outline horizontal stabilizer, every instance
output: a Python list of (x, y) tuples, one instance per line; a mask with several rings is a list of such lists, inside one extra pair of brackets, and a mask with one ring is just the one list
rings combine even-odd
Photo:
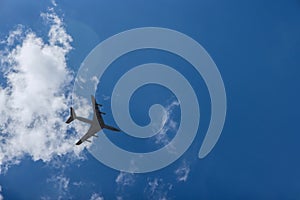
[(71, 106), (70, 109), (70, 116), (66, 122), (68, 124), (72, 122), (76, 117), (76, 115), (74, 110)]

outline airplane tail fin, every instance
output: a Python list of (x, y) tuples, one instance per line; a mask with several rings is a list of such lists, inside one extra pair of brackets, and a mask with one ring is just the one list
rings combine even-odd
[(74, 110), (71, 106), (70, 108), (70, 116), (66, 122), (67, 124), (71, 123), (75, 118), (76, 120), (76, 115)]
[(108, 125), (104, 125), (104, 128), (114, 131), (120, 132), (120, 130), (114, 127)]

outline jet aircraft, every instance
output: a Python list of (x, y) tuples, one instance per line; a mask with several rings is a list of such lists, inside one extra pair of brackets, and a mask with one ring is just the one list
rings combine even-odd
[(94, 115), (93, 113), (93, 118), (92, 120), (78, 116), (75, 113), (74, 109), (71, 106), (70, 109), (70, 116), (66, 122), (68, 124), (72, 122), (72, 121), (76, 119), (85, 123), (91, 124), (90, 125), (90, 127), (88, 131), (76, 144), (76, 145), (80, 145), (81, 144), (85, 141), (92, 142), (89, 140), (88, 139), (93, 136), (96, 137), (98, 136), (96, 134), (101, 130), (105, 128), (113, 131), (117, 131), (119, 132), (120, 130), (111, 126), (105, 124), (103, 119), (102, 114), (105, 115), (105, 113), (101, 112), (99, 108), (100, 107), (103, 105), (97, 103), (94, 96), (92, 95), (91, 94), (91, 99), (93, 107)]

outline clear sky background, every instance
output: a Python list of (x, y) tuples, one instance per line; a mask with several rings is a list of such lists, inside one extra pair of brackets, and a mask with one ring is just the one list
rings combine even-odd
[[(299, 133), (300, 93), (300, 0), (210, 1), (115, 1), (69, 1), (65, 0), (57, 1), (55, 6), (49, 1), (19, 0), (2, 0), (0, 3), (1, 79), (0, 107), (1, 115), (0, 162), (1, 160), (0, 189), (1, 199), (143, 199), (300, 199), (300, 137)], [(161, 170), (145, 174), (128, 174), (111, 169), (99, 162), (87, 151), (74, 145), (82, 132), (71, 130), (64, 124), (70, 104), (69, 100), (61, 100), (65, 103), (52, 103), (58, 99), (55, 94), (58, 85), (69, 84), (59, 93), (68, 94), (81, 63), (90, 51), (100, 42), (115, 34), (129, 29), (148, 26), (163, 27), (179, 31), (193, 38), (203, 46), (216, 63), (224, 81), (227, 97), (227, 117), (221, 137), (211, 153), (205, 159), (199, 160), (197, 155), (210, 119), (210, 99), (204, 82), (187, 63), (176, 56), (165, 52), (150, 50), (133, 52), (116, 60), (98, 85), (96, 97), (103, 105), (106, 113), (105, 120), (110, 124), (115, 125), (110, 109), (110, 96), (114, 85), (123, 72), (139, 64), (150, 62), (159, 62), (173, 67), (182, 73), (189, 80), (195, 91), (199, 100), (201, 109), (201, 121), (196, 139), (186, 153), (174, 163)], [(21, 126), (26, 120), (25, 115), (37, 106), (31, 105), (29, 100), (17, 95), (26, 95), (20, 91), (8, 89), (10, 84), (5, 74), (24, 72), (20, 79), (11, 79), (16, 89), (21, 80), (26, 82), (41, 74), (41, 87), (29, 91), (50, 91), (53, 95), (41, 93), (35, 95), (53, 99), (46, 112), (59, 111), (60, 115), (52, 117), (61, 122), (52, 133), (51, 120), (47, 118), (47, 128), (35, 125), (34, 121), (24, 130)], [(139, 125), (148, 124), (147, 110), (154, 103), (165, 105), (177, 99), (168, 89), (155, 85), (143, 87), (136, 92), (131, 100), (132, 117)], [(49, 46), (54, 63), (65, 67), (62, 71), (54, 67), (37, 54), (25, 49), (19, 61), (27, 66), (39, 66), (33, 70), (16, 70), (11, 63), (7, 65), (7, 52), (11, 52), (18, 45), (24, 47), (25, 36), (33, 32), (44, 44)], [(128, 150), (141, 152), (160, 147), (161, 143), (131, 139), (124, 134), (116, 135), (111, 133), (107, 136), (116, 144)], [(51, 44), (48, 34), (49, 29), (57, 22), (45, 22), (40, 13), (54, 13), (62, 21), (57, 32), (63, 32), (72, 37), (73, 41), (69, 42), (66, 35), (61, 36), (67, 43)], [(8, 120), (8, 104), (21, 105), (14, 114), (18, 116), (19, 121), (15, 119)], [(180, 108), (174, 108), (172, 119), (177, 123), (180, 118)], [(60, 48), (62, 54), (53, 54), (56, 45)], [(12, 37), (13, 30), (21, 30), (19, 36)], [(38, 69), (49, 66), (49, 73)], [(57, 142), (47, 134), (59, 137)], [(16, 40), (10, 45), (9, 35)], [(64, 66), (64, 59), (58, 59), (59, 55), (67, 59)], [(49, 102), (41, 98), (46, 106)], [(171, 137), (177, 133), (170, 131)], [(27, 41), (30, 47), (33, 41)], [(47, 144), (55, 144), (49, 148)], [(13, 95), (3, 92), (10, 91)], [(124, 66), (121, 71), (119, 66)]]

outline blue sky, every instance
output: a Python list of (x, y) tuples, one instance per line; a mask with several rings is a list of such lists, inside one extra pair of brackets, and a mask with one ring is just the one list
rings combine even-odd
[[(54, 8), (55, 16), (64, 21), (58, 31), (62, 31), (73, 38), (73, 42), (66, 40), (66, 44), (59, 44), (62, 58), (53, 57), (53, 61), (65, 67), (62, 72), (46, 62), (45, 67), (50, 67), (55, 77), (44, 75), (41, 83), (49, 84), (53, 94), (41, 94), (41, 100), (50, 97), (60, 102), (51, 104), (46, 112), (57, 111), (60, 115), (53, 115), (54, 120), (65, 119), (71, 102), (59, 98), (54, 94), (57, 88), (67, 82), (68, 84), (61, 93), (69, 94), (77, 71), (85, 57), (98, 43), (120, 32), (134, 28), (151, 26), (169, 28), (179, 31), (191, 37), (202, 45), (214, 60), (222, 76), (226, 90), (227, 100), (227, 113), (225, 125), (220, 139), (208, 156), (200, 160), (197, 155), (209, 123), (210, 115), (210, 101), (208, 92), (204, 82), (186, 62), (174, 55), (161, 51), (149, 50), (133, 52), (116, 60), (108, 70), (98, 86), (96, 98), (104, 104), (105, 120), (109, 123), (115, 125), (110, 108), (110, 96), (114, 84), (122, 74), (136, 65), (149, 62), (163, 63), (173, 67), (188, 79), (197, 95), (201, 109), (201, 120), (197, 136), (190, 148), (178, 160), (162, 170), (144, 174), (128, 174), (111, 169), (98, 161), (85, 149), (73, 146), (84, 128), (77, 124), (72, 129), (57, 121), (59, 128), (52, 134), (61, 135), (62, 142), (47, 141), (50, 137), (37, 136), (46, 142), (50, 142), (54, 146), (32, 149), (25, 145), (27, 138), (36, 138), (25, 134), (32, 134), (37, 130), (50, 136), (51, 128), (36, 127), (23, 129), (18, 126), (8, 132), (1, 126), (1, 167), (12, 162), (6, 171), (1, 171), (0, 177), (1, 195), (6, 199), (118, 199), (275, 199), (298, 199), (300, 195), (300, 182), (299, 135), (298, 126), (300, 107), (299, 83), (300, 49), (300, 2), (295, 0), (285, 1), (215, 1), (115, 1), (58, 1), (56, 7), (49, 1), (11, 1), (5, 0), (0, 2), (0, 28), (1, 52), (13, 49), (24, 42), (24, 37), (16, 38), (14, 45), (8, 45), (7, 37), (21, 24), (23, 37), (32, 32), (43, 40), (43, 44), (49, 44), (48, 32), (54, 23), (41, 18), (41, 13), (51, 13), (49, 7)], [(143, 87), (135, 93), (131, 101), (132, 117), (139, 124), (145, 124), (149, 121), (147, 114), (150, 105), (157, 102), (166, 105), (177, 98), (168, 90), (156, 85)], [(119, 136), (107, 133), (108, 137), (119, 146), (137, 152), (161, 147), (153, 143), (130, 138), (124, 134)], [(12, 100), (12, 96), (5, 96), (3, 92), (8, 83), (2, 72), (1, 77), (1, 98), (17, 105), (22, 102)], [(5, 104), (0, 98), (1, 124), (7, 124)], [(180, 116), (180, 109), (176, 106), (171, 119), (178, 123)], [(36, 54), (28, 54), (34, 56), (20, 61), (27, 63), (31, 60), (40, 61)], [(8, 150), (17, 147), (5, 145), (4, 140), (19, 144), (19, 148)], [(19, 152), (17, 159), (12, 157), (11, 152)], [(25, 104), (22, 113), (30, 112), (25, 107), (33, 107)], [(13, 67), (2, 63), (1, 69)], [(23, 116), (19, 124), (27, 123)], [(32, 91), (41, 91), (44, 87), (39, 87)], [(37, 74), (39, 67), (31, 71)], [(52, 50), (57, 44), (48, 46)], [(69, 51), (69, 44), (73, 49)]]

